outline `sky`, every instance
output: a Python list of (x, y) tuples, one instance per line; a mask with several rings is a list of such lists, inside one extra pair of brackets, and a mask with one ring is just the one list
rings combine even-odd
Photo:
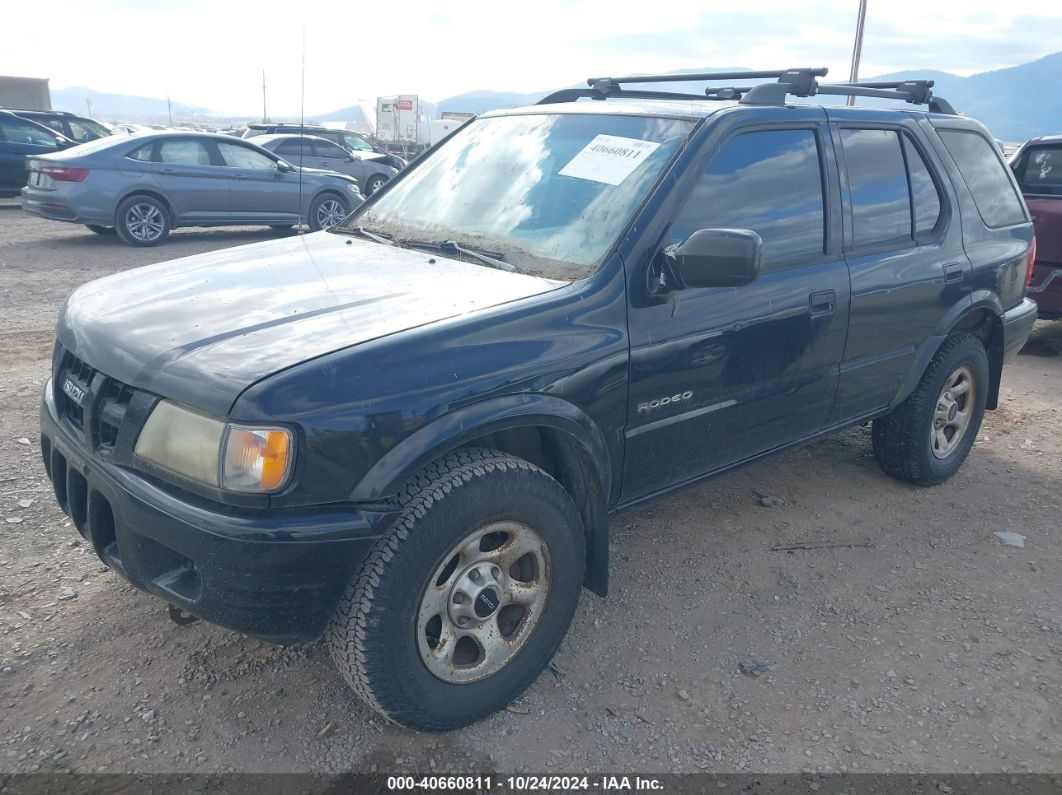
[[(0, 37), (0, 74), (50, 78), (52, 89), (79, 85), (101, 91), (159, 97), (229, 113), (261, 114), (264, 67), (270, 115), (299, 114), (302, 99), (309, 117), (383, 95), (411, 92), (433, 102), (478, 88), (531, 93), (583, 82), (587, 77), (696, 68), (828, 66), (832, 78), (847, 79), (859, 0), (759, 1), (752, 3), (674, 0), (591, 2), (587, 0), (461, 0), (388, 3), (192, 0), (56, 0), (43, 7), (21, 2), (4, 3), (4, 36)], [(964, 75), (1020, 64), (1062, 50), (1062, 3), (1028, 0), (869, 0), (861, 72), (863, 78), (904, 69), (937, 69)], [(305, 35), (305, 95), (300, 91)]]

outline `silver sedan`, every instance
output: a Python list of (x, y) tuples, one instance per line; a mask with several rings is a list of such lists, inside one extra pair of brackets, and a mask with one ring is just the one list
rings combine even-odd
[(339, 172), (355, 178), (365, 196), (371, 196), (398, 172), (386, 163), (387, 156), (368, 151), (352, 152), (326, 139), (316, 136), (288, 134), (255, 136), (254, 142), (293, 164)]
[(280, 228), (306, 222), (313, 231), (327, 228), (341, 221), (364, 200), (356, 181), (347, 175), (307, 167), (299, 168), (250, 142), (223, 135), (200, 133), (160, 132), (128, 137), (110, 136), (56, 153), (26, 158), (30, 181), (21, 193), (23, 210), (46, 218), (83, 224), (99, 234), (117, 233), (124, 242), (136, 246), (157, 246), (176, 227), (262, 224)]

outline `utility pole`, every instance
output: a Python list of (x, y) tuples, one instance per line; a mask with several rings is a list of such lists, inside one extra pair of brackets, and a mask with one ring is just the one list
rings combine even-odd
[(92, 102), (90, 98), (86, 98), (86, 102), (88, 113), (88, 117), (91, 118), (93, 117), (92, 112)]
[(172, 104), (169, 96), (167, 93), (167, 102), (168, 112), (169, 126), (172, 127), (173, 125), (172, 108)]
[(267, 115), (266, 96), (266, 77), (264, 67), (262, 73), (262, 84), (263, 106), (262, 122), (265, 123), (268, 121)]
[[(861, 56), (867, 0), (860, 0), (859, 7), (855, 40), (852, 55), (850, 77), (850, 82), (854, 83), (858, 81), (858, 75)], [(847, 105), (851, 106), (855, 106), (855, 96), (850, 95), (847, 100)]]

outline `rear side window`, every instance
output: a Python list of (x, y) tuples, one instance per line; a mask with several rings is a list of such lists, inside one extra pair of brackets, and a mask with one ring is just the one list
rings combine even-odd
[(159, 143), (159, 161), (172, 164), (210, 166), (211, 160), (209, 152), (200, 141), (180, 139), (181, 140), (167, 140)]
[(296, 158), (303, 156), (308, 157), (312, 156), (312, 151), (309, 143), (301, 139), (290, 139), (279, 144), (275, 150), (275, 153), (283, 157)]
[(817, 137), (812, 129), (755, 131), (740, 134), (723, 145), (701, 177), (675, 219), (671, 229), (672, 242), (679, 242), (697, 230), (707, 228), (728, 228), (751, 229), (764, 239), (764, 270), (777, 270), (821, 257), (824, 252), (825, 224), (822, 172)]
[(7, 141), (14, 143), (38, 145), (43, 146), (56, 147), (57, 143), (56, 137), (35, 124), (12, 116), (1, 116), (0, 121), (0, 130)]
[(975, 204), (986, 226), (996, 228), (1024, 222), (1026, 217), (1022, 204), (1007, 175), (1006, 168), (995, 145), (979, 134), (971, 131), (938, 129), (939, 135), (958, 166), (959, 171), (971, 193)]
[(850, 192), (854, 243), (856, 248), (910, 240), (912, 233), (912, 205), (900, 139), (896, 130), (868, 129), (842, 129), (841, 136)]
[(1022, 192), (1030, 195), (1051, 196), (1062, 196), (1062, 148), (1040, 148), (1031, 148), (1022, 160), (1018, 176)]

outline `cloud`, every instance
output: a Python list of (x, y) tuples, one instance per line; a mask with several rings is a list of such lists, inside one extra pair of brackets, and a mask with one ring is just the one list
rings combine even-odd
[[(261, 111), (261, 70), (266, 69), (270, 111), (281, 114), (298, 113), (301, 97), (303, 27), (307, 43), (305, 105), (310, 115), (353, 104), (360, 97), (413, 92), (432, 100), (480, 88), (532, 92), (576, 83), (591, 75), (735, 65), (762, 68), (827, 65), (832, 75), (847, 76), (856, 11), (856, 0), (759, 0), (755, 11), (735, 9), (732, 2), (675, 0), (592, 2), (576, 0), (541, 0), (522, 4), (475, 0), (441, 6), (426, 0), (410, 0), (400, 18), (385, 10), (330, 0), (320, 0), (299, 16), (290, 2), (263, 0), (253, 5), (186, 0), (68, 0), (52, 10), (58, 24), (42, 24), (39, 7), (17, 2), (4, 8), (5, 29), (19, 32), (6, 38), (0, 57), (0, 74), (51, 77), (53, 86), (86, 85), (99, 90), (154, 96), (252, 115)], [(1062, 49), (1062, 8), (1033, 0), (971, 0), (928, 3), (923, 0), (894, 0), (886, 5), (871, 3), (867, 18), (863, 75), (915, 67), (970, 73), (1020, 63)]]

